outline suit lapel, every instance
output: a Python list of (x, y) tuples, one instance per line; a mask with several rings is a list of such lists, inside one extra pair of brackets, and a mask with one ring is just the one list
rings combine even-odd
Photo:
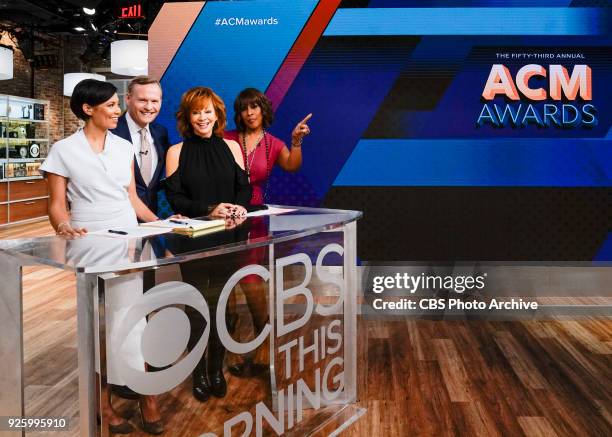
[(138, 162), (135, 156), (134, 161), (134, 167), (135, 181), (137, 185), (145, 186), (146, 187), (147, 186), (144, 181), (142, 177)]
[(158, 156), (158, 163), (164, 161), (164, 150), (162, 144), (162, 134), (154, 123), (149, 125), (152, 137), (153, 137), (154, 143)]
[(160, 174), (163, 170), (164, 165), (165, 161), (165, 154), (164, 149), (162, 143), (162, 138), (163, 134), (158, 127), (154, 124), (150, 124), (150, 130), (154, 141), (154, 145), (156, 149), (157, 155), (157, 165), (151, 180), (158, 180)]
[(127, 122), (125, 113), (119, 118), (117, 127), (113, 130), (114, 133), (120, 137), (132, 143), (132, 140)]

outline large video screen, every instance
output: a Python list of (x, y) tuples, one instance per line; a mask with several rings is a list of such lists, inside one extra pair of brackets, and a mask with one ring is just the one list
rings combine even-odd
[[(612, 132), (611, 128), (612, 80), (612, 11), (595, 1), (542, 1), (536, 7), (528, 1), (299, 1), (255, 0), (251, 1), (202, 3), (188, 15), (166, 5), (157, 19), (184, 28), (174, 45), (164, 42), (171, 54), (153, 56), (164, 87), (164, 103), (160, 120), (171, 128), (182, 92), (195, 85), (211, 86), (225, 101), (232, 129), (233, 101), (241, 89), (252, 86), (266, 92), (274, 104), (276, 119), (269, 132), (289, 143), (294, 124), (312, 111), (311, 133), (303, 143), (304, 164), (298, 173), (288, 174), (276, 169), (270, 181), (267, 202), (358, 209), (365, 213), (359, 229), (359, 255), (366, 260), (588, 260), (612, 258), (609, 235), (612, 225)], [(156, 41), (152, 26), (151, 44)], [(175, 130), (173, 140), (181, 141)]]

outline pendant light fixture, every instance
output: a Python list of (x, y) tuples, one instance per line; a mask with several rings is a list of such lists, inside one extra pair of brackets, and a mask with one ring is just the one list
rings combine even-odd
[(0, 80), (7, 80), (13, 78), (13, 49), (12, 47), (0, 44)]
[(64, 96), (70, 97), (72, 94), (76, 85), (83, 80), (88, 79), (93, 79), (101, 81), (106, 81), (106, 77), (102, 75), (90, 73), (68, 73), (64, 75), (64, 83), (63, 92)]
[(144, 40), (119, 40), (111, 43), (111, 72), (122, 75), (131, 76), (146, 75), (148, 72), (148, 41)]

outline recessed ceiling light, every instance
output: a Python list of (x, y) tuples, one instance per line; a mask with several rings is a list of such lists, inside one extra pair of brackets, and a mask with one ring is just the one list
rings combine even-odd
[(90, 9), (90, 8), (83, 7), (82, 9), (85, 14), (90, 15), (94, 15), (96, 12), (97, 11), (93, 8)]
[(89, 23), (93, 31), (94, 30), (96, 33), (98, 30), (94, 23), (92, 22)]
[(74, 30), (79, 31), (77, 32), (82, 32), (86, 30), (83, 27), (79, 26), (75, 27), (74, 26)]

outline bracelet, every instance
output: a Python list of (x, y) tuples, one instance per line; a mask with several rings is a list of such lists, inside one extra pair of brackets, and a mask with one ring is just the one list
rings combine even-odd
[(292, 139), (291, 146), (291, 147), (300, 148), (302, 145), (302, 138), (299, 138), (295, 143)]

